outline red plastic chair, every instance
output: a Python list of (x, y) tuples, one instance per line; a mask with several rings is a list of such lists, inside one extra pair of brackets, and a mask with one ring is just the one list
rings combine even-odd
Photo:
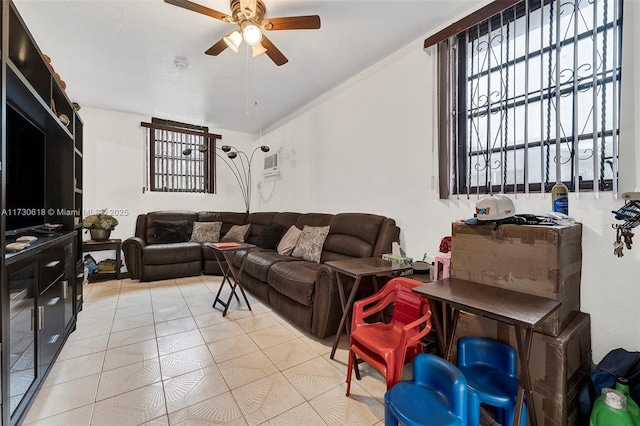
[[(378, 293), (354, 303), (349, 352), (346, 395), (349, 397), (352, 371), (357, 366), (356, 355), (382, 373), (387, 381), (387, 390), (400, 381), (404, 364), (413, 360), (416, 355), (422, 352), (422, 345), (420, 341), (431, 329), (431, 313), (428, 300), (412, 292), (412, 288), (422, 285), (419, 281), (406, 278), (393, 278)], [(394, 302), (393, 314), (390, 323), (376, 322), (369, 323), (364, 320), (379, 313)]]

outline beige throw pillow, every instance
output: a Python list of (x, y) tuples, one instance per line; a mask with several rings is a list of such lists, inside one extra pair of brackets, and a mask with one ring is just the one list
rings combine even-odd
[(313, 227), (305, 225), (294, 249), (291, 255), (294, 257), (299, 257), (305, 260), (319, 263), (321, 258), (322, 250), (325, 240), (330, 230), (330, 226), (317, 227)]
[(251, 224), (241, 225), (233, 225), (230, 229), (225, 235), (220, 242), (244, 242), (249, 233)]
[(193, 230), (190, 241), (195, 242), (200, 242), (219, 243), (220, 231), (222, 222), (193, 222)]
[(295, 248), (302, 231), (294, 225), (292, 225), (281, 239), (277, 247), (278, 254), (285, 255), (290, 255)]

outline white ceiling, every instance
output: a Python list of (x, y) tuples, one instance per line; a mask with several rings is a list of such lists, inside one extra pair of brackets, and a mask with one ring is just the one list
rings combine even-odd
[[(238, 54), (228, 49), (216, 57), (205, 55), (204, 51), (233, 29), (233, 25), (157, 0), (13, 0), (42, 51), (52, 58), (52, 64), (67, 84), (67, 93), (71, 99), (83, 105), (153, 116), (254, 134), (269, 127), (343, 82), (411, 42), (439, 28), (480, 3), (475, 0), (296, 0), (264, 0), (267, 8), (265, 18), (318, 14), (321, 19), (321, 30), (267, 31), (269, 38), (290, 61), (278, 68), (265, 54), (253, 59), (244, 43)], [(229, 14), (229, 0), (195, 0), (201, 5)], [(180, 57), (189, 62), (186, 69), (178, 69), (173, 62)]]

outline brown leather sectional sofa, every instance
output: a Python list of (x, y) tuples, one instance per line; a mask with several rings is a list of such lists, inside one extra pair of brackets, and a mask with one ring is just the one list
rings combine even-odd
[(301, 230), (306, 226), (331, 226), (323, 247), (320, 263), (312, 262), (289, 256), (280, 255), (276, 251), (258, 248), (247, 251), (238, 251), (234, 257), (233, 264), (238, 267), (244, 261), (243, 278), (244, 288), (270, 305), (277, 311), (305, 330), (321, 338), (327, 337), (335, 334), (342, 313), (338, 294), (336, 273), (323, 262), (334, 260), (362, 257), (378, 257), (391, 251), (392, 242), (398, 241), (400, 231), (393, 219), (371, 214), (357, 213), (324, 214), (318, 213), (268, 212), (248, 213), (222, 212), (158, 211), (137, 216), (135, 236), (124, 241), (123, 246), (127, 268), (132, 279), (149, 281), (204, 274), (221, 274), (220, 268), (211, 249), (196, 242), (156, 243), (154, 222), (184, 220), (190, 222), (222, 222), (221, 237), (225, 235), (233, 225), (252, 224), (246, 242), (255, 243), (260, 233), (269, 224), (276, 223), (288, 228), (294, 224)]

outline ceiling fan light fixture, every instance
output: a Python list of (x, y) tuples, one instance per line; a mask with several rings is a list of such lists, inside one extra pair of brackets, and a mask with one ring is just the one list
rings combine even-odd
[(226, 14), (189, 0), (163, 0), (167, 3), (184, 9), (193, 11), (236, 26), (236, 29), (219, 40), (203, 53), (216, 57), (228, 47), (237, 54), (243, 39), (252, 49), (254, 58), (265, 52), (278, 67), (288, 63), (286, 56), (264, 35), (263, 31), (320, 29), (321, 23), (319, 15), (291, 16), (265, 19), (266, 9), (265, 0), (229, 0), (230, 14)]
[(248, 23), (247, 25), (243, 25), (242, 32), (242, 36), (245, 42), (249, 45), (253, 46), (257, 45), (261, 42), (262, 38), (262, 33), (259, 27), (252, 23)]
[(239, 51), (239, 47), (242, 42), (243, 37), (240, 33), (240, 32), (236, 30), (227, 36), (223, 37), (223, 39), (227, 45), (230, 49), (237, 53)]
[(251, 46), (252, 50), (252, 57), (256, 57), (266, 52), (267, 50), (261, 43), (260, 44), (254, 45)]
[(255, 13), (251, 8), (247, 7), (243, 10), (243, 12), (244, 16), (248, 19), (252, 19), (255, 15)]

